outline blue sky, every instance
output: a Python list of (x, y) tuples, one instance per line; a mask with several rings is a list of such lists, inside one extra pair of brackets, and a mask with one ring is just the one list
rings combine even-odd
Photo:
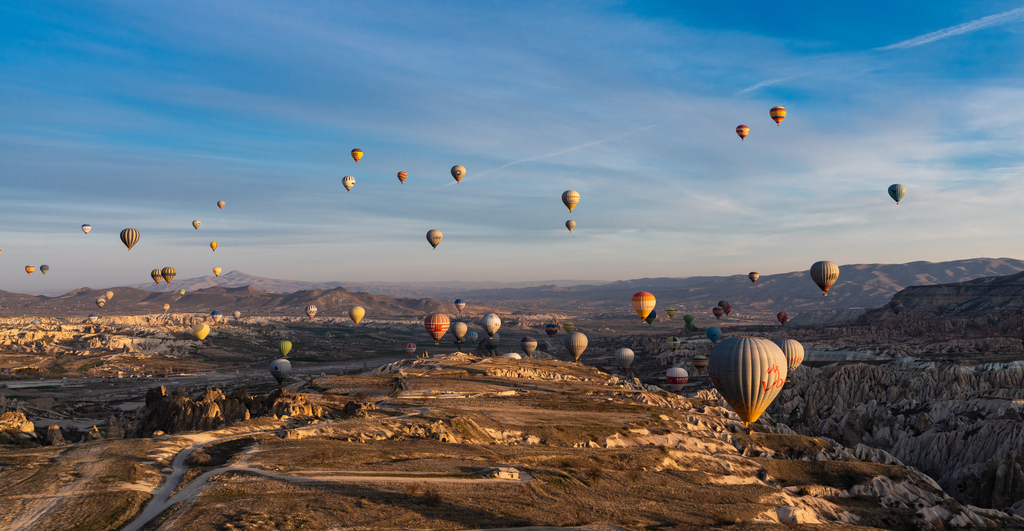
[[(213, 266), (271, 277), (311, 280), (391, 281), (597, 279), (788, 272), (825, 258), (838, 263), (935, 261), (983, 256), (1024, 257), (1020, 241), (1024, 126), (1024, 2), (794, 4), (782, 10), (755, 3), (548, 3), (278, 3), (228, 2), (5, 3), (0, 12), (0, 289), (37, 294), (144, 282), (152, 268), (174, 265), (182, 278), (207, 275)], [(129, 254), (116, 236), (126, 226), (141, 230), (141, 242)], [(583, 199), (571, 215), (559, 201), (563, 190), (578, 189)], [(908, 186), (908, 196), (898, 207), (885, 193), (895, 181)], [(772, 105), (786, 106), (790, 113), (779, 128), (767, 116)], [(444, 231), (443, 243), (432, 251), (424, 236), (429, 228)], [(447, 171), (457, 163), (468, 168), (464, 181), (456, 185)], [(25, 275), (24, 264), (50, 265), (49, 275)], [(752, 130), (742, 143), (733, 131), (741, 122)], [(345, 174), (357, 178), (351, 194), (340, 186)], [(355, 146), (367, 153), (357, 166), (348, 155)], [(394, 175), (401, 169), (410, 174), (403, 186)], [(84, 222), (95, 227), (87, 237), (77, 228)], [(563, 226), (568, 218), (578, 222), (572, 235)]]

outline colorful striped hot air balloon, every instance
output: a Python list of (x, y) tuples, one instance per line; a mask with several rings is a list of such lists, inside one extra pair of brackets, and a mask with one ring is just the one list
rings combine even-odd
[(657, 318), (657, 314), (656, 310), (652, 310), (651, 313), (643, 320), (649, 325), (653, 325), (653, 324)]
[(223, 313), (217, 309), (210, 313), (212, 318), (215, 323), (219, 323), (223, 318)]
[(634, 310), (640, 317), (643, 322), (656, 305), (656, 300), (653, 294), (646, 292), (638, 292), (632, 296), (631, 302)]
[(454, 304), (458, 311), (461, 313), (463, 309), (466, 305), (466, 303), (463, 299), (459, 298), (454, 301)]
[(567, 190), (561, 195), (562, 201), (569, 210), (571, 212), (580, 201), (580, 195), (577, 191), (573, 190)]
[(839, 269), (837, 265), (829, 261), (819, 261), (812, 265), (810, 269), (810, 277), (818, 286), (822, 291), (823, 295), (826, 296), (828, 291), (836, 281), (839, 275)]
[(414, 343), (409, 342), (411, 343), (407, 343), (404, 347), (405, 352), (410, 356), (412, 356), (416, 353), (417, 345)]
[(701, 354), (697, 354), (693, 356), (692, 364), (695, 369), (700, 370), (706, 368), (708, 364), (708, 356)]
[(786, 382), (791, 382), (791, 377), (797, 368), (801, 365), (804, 358), (804, 347), (798, 341), (791, 339), (779, 339), (774, 342), (782, 351), (786, 359), (787, 365), (787, 371)]
[(442, 240), (443, 236), (441, 231), (435, 229), (431, 229), (426, 235), (427, 240), (432, 246), (436, 251), (436, 248)]
[(571, 333), (575, 330), (575, 325), (571, 322), (567, 322), (562, 325), (562, 326), (566, 333)]
[(176, 270), (172, 267), (164, 267), (160, 272), (161, 277), (169, 284), (173, 279), (176, 275)]
[(359, 161), (363, 156), (363, 152), (360, 148), (355, 148), (351, 150), (351, 156), (357, 164)]
[(787, 112), (785, 108), (781, 106), (774, 106), (770, 111), (770, 116), (779, 126), (786, 116)]
[(736, 127), (736, 132), (741, 139), (741, 142), (749, 133), (749, 127), (746, 125), (740, 125)]
[(751, 281), (752, 283), (756, 283), (756, 282), (759, 278), (759, 273), (755, 272), (749, 272), (748, 277)]
[(559, 325), (553, 323), (545, 325), (545, 333), (551, 338), (555, 337), (558, 333), (559, 329)]
[(891, 185), (888, 189), (888, 193), (891, 197), (898, 204), (906, 194), (906, 187), (899, 183)]
[(677, 311), (674, 307), (670, 307), (666, 309), (666, 313), (671, 320), (677, 312)]
[(715, 306), (712, 310), (713, 315), (718, 319), (719, 319), (724, 315), (725, 311), (721, 306)]
[(427, 316), (424, 320), (424, 325), (429, 334), (434, 340), (435, 345), (439, 344), (440, 340), (448, 330), (450, 326), (450, 320), (445, 314), (435, 313)]
[(397, 177), (400, 182), (400, 183), (404, 184), (408, 176), (407, 172), (403, 171), (399, 171), (397, 174)]
[(343, 187), (349, 192), (353, 187), (355, 183), (355, 178), (352, 176), (344, 176), (342, 180)]
[(161, 269), (155, 269), (151, 271), (151, 278), (156, 282), (154, 283), (159, 284), (162, 279)]
[(463, 179), (466, 174), (466, 169), (461, 165), (456, 165), (451, 168), (451, 174), (458, 184)]
[(566, 338), (564, 344), (569, 353), (574, 356), (574, 361), (578, 362), (583, 353), (587, 347), (588, 343), (588, 339), (582, 332), (571, 332)]
[(122, 230), (120, 234), (120, 238), (123, 244), (131, 251), (132, 247), (139, 241), (140, 237), (139, 231), (133, 228), (127, 228)]
[(681, 344), (681, 340), (675, 336), (671, 336), (666, 339), (666, 347), (670, 349), (671, 352), (675, 353), (675, 352)]
[(24, 268), (28, 275), (31, 275), (35, 270), (35, 266), (33, 265), (28, 265)]
[(708, 370), (711, 382), (747, 426), (748, 434), (750, 431), (749, 424), (755, 422), (781, 391), (787, 375), (787, 361), (782, 351), (777, 345), (766, 339), (749, 337), (732, 337), (724, 340), (714, 347), (710, 357)]

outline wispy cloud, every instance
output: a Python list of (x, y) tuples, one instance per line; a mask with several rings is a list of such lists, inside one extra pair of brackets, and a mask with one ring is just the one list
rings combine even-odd
[[(477, 173), (471, 177), (467, 176), (464, 180), (471, 180), (482, 177), (490, 173), (518, 164), (557, 156), (589, 147), (620, 139), (630, 136), (667, 123), (667, 121), (650, 125), (622, 134), (612, 137), (599, 140), (568, 148), (558, 151), (507, 163), (506, 164)], [(446, 186), (458, 184), (454, 182), (448, 182)]]
[(741, 94), (757, 90), (765, 87), (772, 86), (797, 78), (802, 76), (803, 74), (799, 75), (791, 76), (783, 78), (772, 79), (760, 82), (752, 86), (739, 91), (737, 94)]
[(1002, 13), (988, 16), (972, 21), (929, 33), (911, 39), (875, 49), (880, 51), (898, 49), (912, 48), (939, 40), (1014, 21), (1024, 19), (1024, 8), (1018, 8)]

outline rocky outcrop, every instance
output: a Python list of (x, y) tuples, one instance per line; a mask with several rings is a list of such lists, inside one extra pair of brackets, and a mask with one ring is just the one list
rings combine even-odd
[(44, 437), (44, 444), (47, 446), (60, 446), (66, 444), (66, 442), (59, 426), (55, 424), (48, 427)]
[(200, 397), (194, 400), (185, 395), (177, 393), (168, 394), (165, 387), (152, 388), (147, 394), (143, 420), (135, 432), (139, 437), (150, 437), (157, 431), (171, 434), (186, 431), (202, 431), (219, 429), (250, 418), (263, 416), (292, 417), (300, 416), (320, 418), (324, 413), (321, 407), (311, 403), (302, 395), (294, 395), (283, 389), (278, 389), (266, 396), (253, 396), (243, 389), (226, 396), (218, 389), (209, 389)]
[(22, 412), (8, 411), (0, 415), (0, 445), (34, 446), (38, 444), (34, 424), (26, 418)]

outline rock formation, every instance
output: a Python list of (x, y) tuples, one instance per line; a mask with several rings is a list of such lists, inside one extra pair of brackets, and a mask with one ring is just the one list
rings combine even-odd
[(185, 395), (177, 393), (169, 394), (162, 385), (147, 392), (143, 419), (134, 433), (141, 437), (150, 437), (157, 431), (171, 434), (186, 431), (219, 429), (253, 417), (268, 416), (287, 417), (296, 416), (321, 417), (324, 413), (320, 406), (311, 403), (302, 395), (294, 395), (283, 389), (276, 390), (266, 396), (252, 396), (245, 390), (236, 391), (226, 396), (218, 389), (207, 390), (200, 398), (193, 400)]

